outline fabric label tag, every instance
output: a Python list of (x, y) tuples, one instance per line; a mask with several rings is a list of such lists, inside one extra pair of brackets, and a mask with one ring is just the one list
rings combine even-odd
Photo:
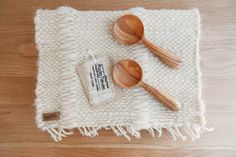
[(59, 120), (60, 118), (60, 112), (52, 112), (50, 113), (43, 113), (42, 118), (43, 116), (43, 121), (48, 121)]

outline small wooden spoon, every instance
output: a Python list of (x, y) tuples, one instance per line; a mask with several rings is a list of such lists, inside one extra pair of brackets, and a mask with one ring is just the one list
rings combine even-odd
[(128, 59), (124, 60), (122, 60), (115, 64), (114, 68), (112, 73), (114, 81), (121, 87), (124, 88), (128, 88), (136, 86), (136, 85), (141, 87), (148, 91), (150, 93), (166, 107), (174, 111), (176, 111), (180, 110), (181, 106), (181, 104), (175, 99), (166, 93), (160, 90), (149, 85), (142, 81), (142, 70), (139, 64), (136, 62), (132, 60)]
[(144, 37), (144, 26), (142, 22), (137, 16), (129, 14), (126, 15), (124, 15), (117, 20), (114, 26), (114, 33), (117, 40), (126, 45), (130, 45), (138, 43), (138, 42), (143, 44), (149, 48), (160, 60), (170, 67), (174, 68), (178, 68), (182, 62), (180, 58), (175, 55), (168, 52), (164, 49), (154, 44)]

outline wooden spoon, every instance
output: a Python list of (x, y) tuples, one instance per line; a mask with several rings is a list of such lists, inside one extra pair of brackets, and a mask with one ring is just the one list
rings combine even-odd
[(154, 44), (144, 37), (144, 26), (142, 22), (137, 16), (129, 14), (128, 14), (119, 18), (116, 22), (114, 26), (114, 33), (117, 40), (126, 45), (130, 45), (138, 43), (141, 43), (148, 47), (160, 60), (170, 67), (174, 68), (178, 68), (182, 62), (180, 58), (175, 55), (168, 52), (164, 49)]
[(142, 81), (142, 70), (139, 64), (136, 62), (132, 60), (128, 59), (124, 60), (122, 60), (115, 64), (114, 68), (112, 73), (114, 81), (121, 87), (124, 88), (128, 88), (136, 86), (139, 86), (143, 88), (149, 92), (166, 107), (174, 111), (176, 111), (180, 110), (181, 106), (181, 104), (175, 99), (166, 93), (160, 90), (149, 85)]

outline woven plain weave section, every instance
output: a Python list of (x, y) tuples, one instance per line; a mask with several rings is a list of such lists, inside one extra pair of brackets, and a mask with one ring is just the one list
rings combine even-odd
[[(36, 116), (37, 126), (43, 130), (47, 130), (57, 142), (60, 138), (68, 133), (64, 129), (78, 128), (83, 135), (92, 136), (97, 135), (97, 130), (101, 128), (106, 128), (111, 129), (118, 135), (123, 135), (129, 139), (130, 134), (140, 138), (139, 130), (147, 128), (153, 136), (155, 130), (161, 134), (162, 128), (166, 128), (173, 135), (174, 139), (179, 136), (185, 139), (185, 137), (178, 129), (182, 129), (194, 139), (198, 138), (200, 133), (204, 130), (205, 120), (203, 115), (204, 111), (204, 105), (201, 100), (200, 73), (199, 68), (198, 45), (200, 25), (200, 18), (198, 10), (148, 10), (141, 8), (136, 8), (124, 11), (80, 11), (67, 7), (62, 7), (55, 10), (38, 10), (35, 18), (36, 42), (39, 54), (38, 63), (38, 72), (35, 104), (37, 113)], [(178, 112), (174, 112), (164, 107), (144, 90), (138, 87), (130, 89), (124, 89), (122, 96), (111, 102), (102, 104), (95, 108), (91, 107), (83, 89), (82, 84), (76, 70), (76, 66), (81, 63), (87, 55), (87, 50), (95, 50), (99, 53), (103, 53), (110, 56), (115, 62), (121, 59), (130, 58), (136, 60), (143, 67), (144, 81), (169, 93), (181, 102), (183, 108)], [(176, 70), (170, 68), (165, 65), (146, 48), (141, 45), (124, 46), (115, 40), (112, 29), (115, 21), (121, 16), (128, 13), (132, 13), (140, 17), (144, 23), (145, 29), (145, 34), (148, 39), (175, 54), (183, 59), (183, 64), (180, 69)], [(42, 114), (49, 112), (60, 112), (60, 120), (47, 122), (43, 121)]]

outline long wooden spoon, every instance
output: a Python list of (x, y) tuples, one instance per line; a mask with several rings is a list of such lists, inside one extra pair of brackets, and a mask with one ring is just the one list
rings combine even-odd
[(142, 70), (139, 64), (136, 62), (132, 60), (128, 59), (124, 60), (122, 60), (115, 64), (114, 68), (112, 73), (114, 81), (121, 87), (124, 88), (128, 88), (136, 86), (139, 86), (143, 88), (149, 92), (150, 93), (165, 106), (170, 109), (174, 111), (176, 111), (180, 110), (181, 106), (181, 104), (175, 99), (166, 93), (160, 90), (149, 85), (142, 81)]
[(180, 58), (175, 55), (168, 52), (164, 49), (154, 44), (144, 37), (144, 26), (142, 22), (137, 16), (129, 14), (126, 15), (124, 15), (117, 20), (114, 26), (114, 33), (117, 40), (126, 45), (130, 45), (138, 43), (141, 43), (148, 47), (160, 60), (170, 67), (174, 68), (178, 68), (182, 62)]

